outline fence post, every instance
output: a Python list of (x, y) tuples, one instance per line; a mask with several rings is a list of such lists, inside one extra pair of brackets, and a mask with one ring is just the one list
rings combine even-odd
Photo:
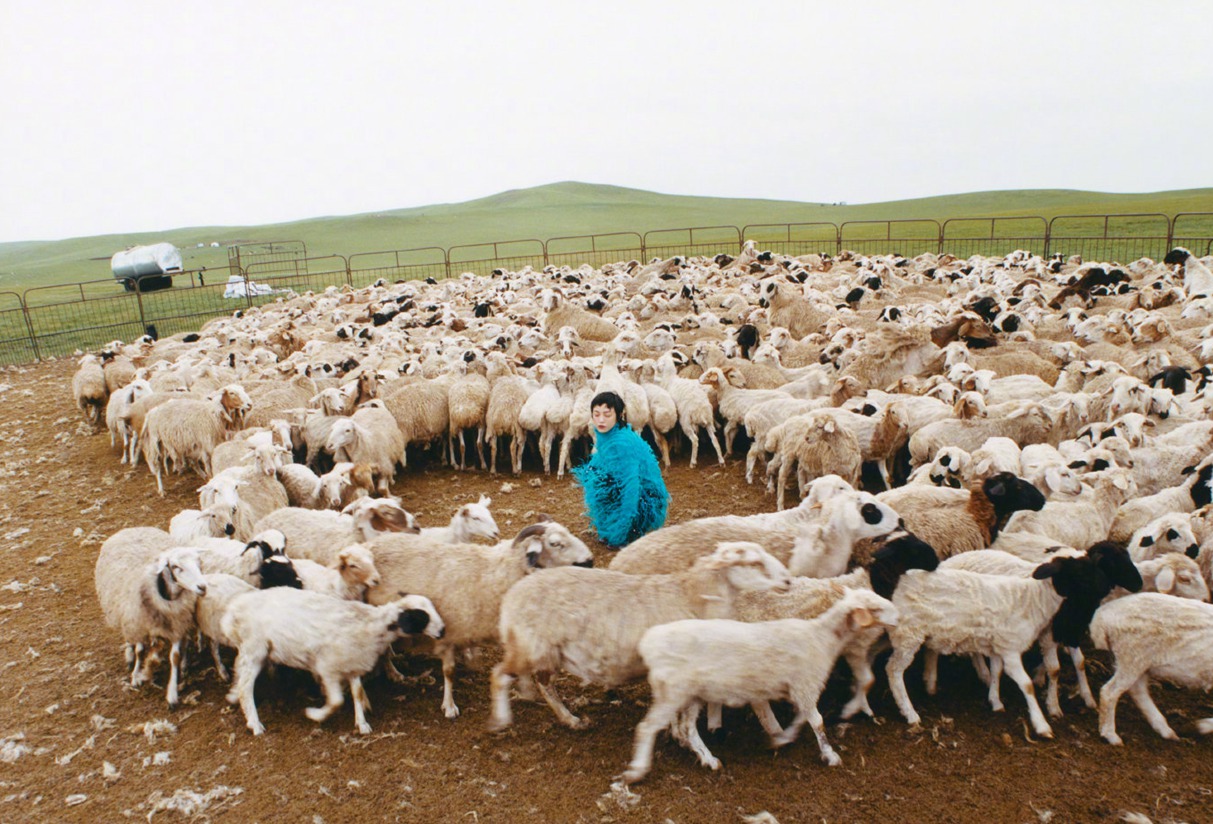
[(140, 284), (140, 279), (136, 278), (132, 280), (134, 293), (136, 294), (140, 323), (140, 325), (143, 329), (145, 335), (146, 334), (148, 325), (146, 319), (142, 302), (142, 292)]
[(449, 248), (443, 248), (444, 256), (444, 266), (446, 275), (446, 279), (450, 279), (452, 275), (451, 263), (449, 255)]
[(41, 356), (36, 337), (29, 314), (28, 307), (24, 299), (24, 294), (19, 296), (22, 312), (29, 335), (31, 345), (37, 361), (41, 362)]
[(1175, 218), (1168, 216), (1168, 220), (1167, 241), (1166, 245), (1168, 253), (1174, 247), (1174, 232)]
[(347, 286), (353, 289), (352, 280), (352, 275), (349, 258), (341, 256), (344, 263)]

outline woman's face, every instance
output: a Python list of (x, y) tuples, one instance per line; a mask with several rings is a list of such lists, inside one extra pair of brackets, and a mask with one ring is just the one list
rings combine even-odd
[(592, 419), (596, 430), (600, 433), (605, 433), (611, 430), (617, 424), (617, 415), (612, 407), (605, 405), (599, 405), (592, 408)]

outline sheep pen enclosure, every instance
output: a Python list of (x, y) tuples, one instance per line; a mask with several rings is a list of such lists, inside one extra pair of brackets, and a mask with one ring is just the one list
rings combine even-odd
[[(64, 359), (0, 373), (0, 435), (8, 446), (0, 464), (0, 695), (0, 815), (5, 821), (232, 820), (470, 822), (741, 821), (765, 811), (780, 822), (857, 821), (1115, 821), (1128, 811), (1155, 821), (1199, 821), (1213, 818), (1213, 780), (1207, 769), (1213, 741), (1196, 735), (1193, 720), (1212, 714), (1206, 695), (1155, 685), (1155, 697), (1183, 740), (1162, 742), (1126, 701), (1118, 725), (1127, 746), (1115, 749), (1099, 739), (1096, 714), (1074, 697), (1074, 672), (1063, 667), (1063, 718), (1055, 720), (1053, 741), (1030, 735), (1021, 697), (1004, 688), (1007, 711), (993, 714), (985, 703), (986, 690), (967, 661), (943, 659), (940, 694), (925, 695), (918, 662), (906, 681), (924, 724), (910, 730), (899, 716), (880, 666), (871, 699), (877, 718), (838, 722), (838, 711), (849, 695), (848, 678), (835, 675), (820, 704), (842, 766), (825, 768), (810, 735), (774, 752), (749, 710), (726, 710), (724, 729), (708, 742), (724, 769), (710, 773), (667, 737), (660, 738), (651, 777), (629, 790), (616, 783), (630, 757), (634, 731), (650, 701), (644, 682), (609, 692), (561, 678), (570, 708), (591, 720), (587, 730), (562, 727), (542, 702), (515, 701), (515, 725), (502, 734), (489, 733), (489, 668), (498, 658), (495, 646), (459, 666), (460, 717), (447, 720), (440, 709), (442, 667), (432, 658), (403, 658), (403, 686), (376, 675), (367, 679), (373, 732), (361, 737), (352, 730), (350, 702), (321, 726), (303, 717), (321, 693), (309, 675), (283, 668), (258, 680), (258, 707), (268, 733), (253, 738), (202, 651), (193, 650), (176, 711), (164, 704), (163, 674), (140, 690), (127, 687), (118, 634), (105, 625), (93, 588), (93, 571), (100, 542), (124, 526), (165, 527), (179, 511), (196, 506), (199, 478), (168, 475), (163, 498), (146, 468), (122, 466), (104, 431), (93, 433), (73, 404), (70, 388), (75, 361)], [(596, 567), (606, 567), (612, 555), (591, 537), (579, 491), (570, 479), (544, 475), (529, 451), (521, 475), (460, 472), (412, 457), (391, 488), (426, 527), (442, 525), (459, 506), (489, 494), (502, 536), (510, 536), (545, 511), (592, 546)], [(707, 516), (770, 512), (775, 498), (744, 479), (744, 447), (721, 468), (709, 446), (692, 470), (684, 447), (665, 473), (671, 497), (669, 524)], [(1089, 666), (1096, 689), (1111, 674), (1110, 658), (1093, 652)], [(775, 707), (782, 723), (791, 717), (786, 707)]]

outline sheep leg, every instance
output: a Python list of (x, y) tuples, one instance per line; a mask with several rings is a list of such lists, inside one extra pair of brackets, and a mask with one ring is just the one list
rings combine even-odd
[(776, 490), (777, 498), (777, 510), (782, 510), (784, 506), (785, 489), (791, 469), (792, 461), (786, 459), (780, 464), (778, 474)]
[(325, 695), (325, 704), (320, 707), (305, 707), (305, 715), (314, 722), (320, 723), (327, 719), (334, 711), (342, 706), (344, 702), (344, 686), (340, 678), (330, 673), (325, 673), (318, 676)]
[(169, 654), (170, 668), (170, 675), (166, 694), (169, 707), (175, 709), (179, 702), (178, 687), (179, 673), (182, 661), (181, 640), (177, 640), (172, 643)]
[(479, 458), (481, 471), (486, 468), (486, 462), (484, 448), (484, 441), (483, 437), (484, 431), (484, 426), (478, 426), (476, 432), (475, 441), (475, 445)]
[(922, 643), (920, 639), (902, 639), (902, 644), (898, 644), (897, 639), (891, 639), (895, 648), (886, 665), (886, 673), (890, 689), (900, 712), (910, 725), (918, 725), (921, 720), (919, 715), (915, 710), (909, 697), (904, 680), (905, 673)]
[(714, 732), (722, 727), (722, 705), (719, 703), (709, 702), (707, 706), (707, 719), (706, 723), (708, 731)]
[(695, 468), (697, 463), (699, 445), (698, 438), (697, 428), (685, 421), (680, 420), (679, 424), (684, 434), (688, 438), (691, 447), (690, 468)]
[[(573, 729), (582, 729), (588, 726), (587, 722), (572, 713), (564, 704), (550, 683), (551, 673), (547, 672), (536, 673), (535, 682), (541, 695), (557, 717), (561, 723)], [(668, 721), (658, 729), (663, 729), (668, 725)]]
[(754, 471), (759, 455), (762, 451), (757, 438), (751, 445), (747, 453), (745, 477), (747, 484), (752, 484)]
[(875, 716), (868, 700), (868, 693), (875, 682), (875, 678), (869, 658), (869, 647), (860, 648), (852, 648), (845, 651), (844, 656), (851, 670), (854, 683), (853, 695), (841, 711), (841, 718), (848, 719), (861, 712), (870, 717)]
[(1035, 733), (1043, 738), (1053, 738), (1053, 733), (1040, 708), (1035, 695), (1035, 690), (1030, 677), (1025, 670), (1018, 652), (1001, 656), (1005, 670), (1020, 688), (1028, 705), (1030, 719)]
[(443, 715), (449, 718), (459, 718), (459, 707), (455, 706), (455, 648), (443, 643), (443, 647), (438, 654), (443, 660)]
[(731, 420), (726, 423), (724, 430), (725, 450), (725, 455), (732, 455), (735, 437), (738, 426), (737, 422)]
[(265, 726), (260, 722), (254, 698), (254, 690), (255, 682), (264, 662), (267, 651), (264, 647), (254, 650), (241, 647), (235, 663), (235, 678), (232, 686), (227, 695), (228, 703), (239, 702), (246, 719), (246, 725), (255, 736), (265, 733)]
[(644, 778), (650, 770), (656, 735), (672, 723), (682, 708), (677, 704), (658, 698), (655, 690), (654, 703), (638, 725), (635, 734), (633, 756), (628, 768), (623, 775), (623, 780), (627, 783), (633, 783)]
[(1076, 674), (1078, 690), (1081, 698), (1086, 706), (1092, 709), (1097, 709), (1097, 704), (1092, 693), (1087, 677), (1085, 666), (1085, 658), (1080, 647), (1069, 647), (1067, 649), (1071, 658)]
[(700, 701), (695, 701), (680, 713), (674, 724), (674, 735), (676, 739), (695, 754), (702, 765), (714, 771), (720, 768), (721, 762), (713, 755), (699, 735), (697, 725), (699, 715), (703, 705)]
[(370, 709), (369, 700), (366, 696), (360, 677), (355, 676), (349, 680), (351, 695), (353, 700), (356, 726), (359, 733), (365, 735), (370, 733), (372, 729), (365, 719), (365, 711)]
[(226, 682), (229, 680), (229, 674), (221, 659), (219, 643), (212, 638), (210, 641), (210, 647), (215, 665), (216, 672), (221, 681)]
[(1040, 645), (1047, 677), (1046, 700), (1046, 708), (1050, 717), (1056, 718), (1062, 717), (1063, 713), (1059, 702), (1059, 677), (1060, 667), (1058, 655), (1058, 646), (1052, 636), (1051, 631), (1046, 631), (1040, 640)]
[(1162, 738), (1169, 740), (1179, 740), (1178, 736), (1169, 725), (1164, 716), (1153, 701), (1149, 693), (1149, 676), (1145, 673), (1129, 689), (1130, 695), (1149, 724)]
[(713, 424), (706, 427), (709, 438), (718, 458), (718, 463), (721, 467), (725, 465), (725, 459), (716, 436), (715, 430)]
[(999, 712), (1005, 709), (1000, 697), (1000, 687), (1003, 670), (1003, 662), (1001, 657), (997, 656), (992, 656), (990, 660), (988, 675), (988, 700), (993, 710)]
[(125, 645), (124, 654), (127, 664), (131, 666), (131, 671), (130, 686), (135, 687), (140, 686), (142, 682), (140, 664), (140, 659), (144, 651), (144, 646), (141, 642), (133, 645)]
[(490, 437), (486, 436), (490, 446), (490, 462), (489, 467), (491, 476), (497, 474), (496, 465), (497, 467), (497, 437)]
[(924, 664), (923, 673), (925, 690), (928, 694), (933, 696), (937, 693), (938, 661), (939, 655), (937, 651), (929, 648), (924, 652)]
[(1108, 743), (1119, 746), (1124, 743), (1116, 731), (1115, 721), (1116, 707), (1120, 697), (1141, 679), (1145, 677), (1145, 673), (1123, 667), (1118, 659), (1117, 668), (1112, 677), (1101, 688), (1099, 702), (1100, 734)]
[(799, 707), (797, 714), (788, 728), (772, 738), (772, 744), (777, 747), (781, 747), (794, 741), (797, 736), (802, 725), (807, 721), (815, 735), (823, 761), (830, 766), (837, 766), (841, 764), (841, 758), (829, 743), (825, 733), (824, 722), (815, 704), (815, 699), (810, 698), (809, 702)]
[(512, 724), (512, 713), (509, 694), (511, 684), (515, 677), (506, 671), (505, 663), (501, 662), (494, 666), (490, 680), (491, 702), (491, 715), (489, 725), (490, 731), (500, 731)]
[(668, 441), (664, 434), (659, 431), (654, 427), (652, 431), (654, 439), (661, 453), (664, 466), (668, 469), (670, 465), (669, 446)]
[(990, 680), (990, 670), (988, 666), (984, 655), (974, 653), (969, 656), (978, 677), (985, 685), (989, 686)]
[(783, 734), (784, 730), (775, 716), (768, 701), (753, 701), (750, 705), (764, 731), (773, 739), (777, 736)]

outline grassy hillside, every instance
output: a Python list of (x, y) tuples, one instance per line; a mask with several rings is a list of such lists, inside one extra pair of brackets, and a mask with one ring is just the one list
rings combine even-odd
[[(311, 256), (434, 246), (445, 247), (519, 238), (548, 239), (561, 236), (699, 226), (780, 223), (912, 219), (937, 219), (998, 215), (1103, 214), (1213, 212), (1213, 188), (1142, 194), (1117, 194), (1064, 190), (1032, 190), (972, 193), (869, 204), (838, 206), (803, 202), (678, 196), (605, 185), (565, 182), (521, 190), (514, 190), (467, 202), (250, 227), (193, 227), (157, 232), (0, 244), (0, 291), (110, 277), (109, 256), (129, 245), (168, 241), (182, 248), (187, 268), (227, 266), (227, 245), (239, 242), (303, 239)], [(211, 249), (212, 240), (223, 246)]]

